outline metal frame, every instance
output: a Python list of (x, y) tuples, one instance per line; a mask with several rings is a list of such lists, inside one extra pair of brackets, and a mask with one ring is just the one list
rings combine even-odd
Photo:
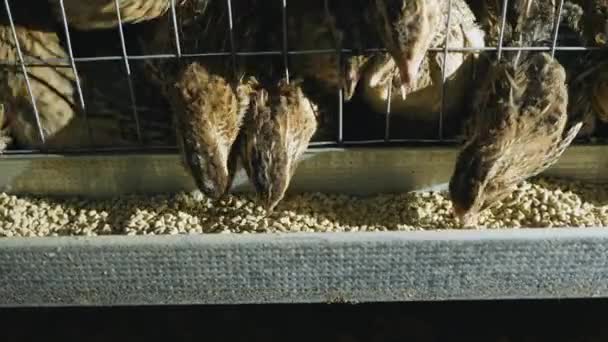
[(126, 237), (1, 239), (0, 245), (0, 307), (30, 306), (76, 306), (276, 303), (310, 303), (447, 300), (608, 297), (608, 264), (605, 259), (608, 248), (608, 229), (528, 229), (504, 231), (472, 231), (353, 233), (309, 233), (246, 235), (215, 235)]
[[(175, 54), (128, 55), (122, 26), (117, 26), (123, 55), (116, 56), (77, 57), (73, 55), (68, 24), (68, 20), (62, 0), (60, 2), (63, 26), (68, 39), (68, 59), (55, 59), (30, 61), (25, 59), (18, 44), (17, 49), (19, 56), (18, 64), (0, 60), (0, 65), (19, 65), (26, 76), (26, 82), (37, 118), (36, 123), (42, 139), (44, 138), (30, 84), (26, 71), (28, 66), (44, 66), (71, 67), (77, 76), (76, 62), (123, 61), (129, 85), (129, 94), (132, 106), (133, 115), (137, 128), (138, 141), (141, 143), (142, 136), (131, 72), (130, 61), (136, 60), (177, 58), (181, 59), (217, 56), (226, 56), (232, 58), (235, 74), (237, 70), (237, 57), (246, 56), (283, 55), (285, 75), (288, 81), (290, 77), (288, 61), (290, 55), (307, 54), (337, 53), (341, 56), (346, 53), (352, 53), (352, 50), (339, 47), (335, 49), (290, 50), (287, 35), (287, 13), (289, 1), (298, 0), (282, 0), (282, 49), (278, 51), (237, 51), (233, 33), (233, 23), (232, 0), (226, 0), (226, 5), (229, 10), (230, 51), (226, 52), (182, 53), (175, 0), (171, 0), (170, 9), (176, 45)], [(425, 139), (392, 139), (389, 134), (391, 122), (391, 98), (390, 93), (385, 115), (386, 119), (384, 139), (361, 141), (345, 141), (343, 129), (344, 106), (342, 90), (338, 91), (339, 108), (338, 113), (338, 132), (336, 132), (336, 140), (312, 143), (309, 148), (360, 146), (381, 143), (398, 145), (411, 142), (433, 144), (456, 143), (455, 140), (445, 139), (443, 135), (444, 123), (444, 108), (447, 89), (444, 82), (441, 92), (442, 101), (440, 109), (436, 136)], [(506, 13), (508, 0), (503, 0), (501, 26), (498, 46), (481, 48), (448, 48), (448, 35), (442, 47), (429, 49), (432, 51), (442, 52), (446, 54), (450, 52), (485, 51), (497, 51), (497, 58), (501, 59), (503, 51), (549, 51), (553, 56), (556, 51), (590, 51), (602, 49), (597, 47), (573, 46), (557, 46), (561, 13), (564, 1), (560, 0), (557, 14), (558, 18), (555, 24), (553, 39), (551, 46), (525, 46), (517, 47), (503, 46), (504, 31), (506, 23)], [(21, 153), (26, 154), (50, 152), (80, 152), (87, 151), (91, 153), (109, 152), (122, 153), (136, 151), (149, 151), (159, 148), (140, 145), (136, 148), (120, 148), (67, 149), (59, 151), (37, 150), (14, 150), (7, 153)], [(80, 83), (77, 81), (79, 104), (82, 108), (86, 109)], [(11, 27), (15, 34), (15, 25), (10, 12), (9, 0), (5, 0), (5, 6), (7, 10)], [(452, 10), (452, 0), (447, 0), (448, 11), (446, 29), (450, 25)], [(120, 13), (120, 0), (114, 0), (118, 22), (122, 24), (122, 19)], [(364, 49), (363, 52), (372, 52), (385, 51), (384, 49)], [(442, 79), (446, 80), (445, 69), (446, 57), (444, 63)], [(167, 148), (176, 148), (172, 146)]]
[[(63, 155), (19, 155), (5, 156), (0, 164), (0, 191), (26, 195), (65, 195), (95, 197), (103, 197), (133, 194), (153, 194), (195, 190), (196, 186), (180, 162), (179, 156), (172, 153), (141, 153), (121, 154), (107, 153), (94, 155), (84, 154), (67, 156)], [(288, 191), (294, 193), (322, 190), (327, 193), (340, 193), (363, 196), (385, 193), (395, 193), (424, 190), (446, 190), (459, 149), (452, 147), (401, 147), (312, 149), (303, 155)], [(608, 158), (604, 146), (590, 145), (577, 145), (567, 150), (557, 163), (542, 174), (547, 176), (608, 184)], [(252, 188), (244, 170), (240, 169), (235, 175), (232, 193), (252, 192)]]

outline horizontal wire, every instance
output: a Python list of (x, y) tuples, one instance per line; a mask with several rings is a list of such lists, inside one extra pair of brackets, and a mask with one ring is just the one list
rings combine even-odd
[[(215, 57), (233, 56), (231, 52), (211, 52), (209, 53), (183, 53), (179, 56), (175, 54), (128, 55), (126, 60), (144, 60), (159, 59), (184, 58)], [(28, 58), (24, 56), (26, 66), (31, 67), (62, 67), (71, 68), (70, 59), (55, 58), (49, 59), (40, 59)], [(124, 61), (125, 57), (116, 55), (118, 56), (74, 57), (74, 62)], [(608, 50), (607, 47), (564, 46), (563, 46), (556, 46), (554, 51), (566, 51), (571, 52)], [(464, 47), (462, 48), (447, 48), (448, 53), (453, 52), (475, 52), (498, 51), (498, 47)], [(542, 51), (550, 52), (553, 50), (551, 46), (527, 47), (516, 47), (504, 46), (501, 51)], [(301, 50), (287, 51), (287, 55), (325, 54), (336, 53), (336, 49), (319, 49), (317, 50)], [(236, 56), (259, 56), (280, 55), (284, 54), (284, 51), (271, 51), (235, 52)], [(20, 64), (17, 62), (0, 59), (0, 66), (15, 66)], [(386, 52), (384, 49), (367, 49), (362, 51), (363, 53)], [(444, 52), (444, 48), (430, 48), (429, 51), (438, 52)], [(341, 53), (353, 53), (353, 49), (342, 49)], [(36, 60), (32, 63), (28, 60)]]

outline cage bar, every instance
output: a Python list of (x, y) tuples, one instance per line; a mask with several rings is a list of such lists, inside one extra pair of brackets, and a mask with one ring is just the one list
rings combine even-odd
[(64, 2), (64, 0), (59, 0), (59, 2), (64, 30), (66, 37), (66, 42), (69, 58), (70, 65), (75, 76), (75, 80), (77, 91), (79, 103), (83, 115), (85, 120), (85, 124), (87, 128), (87, 135), (89, 139), (89, 143), (94, 143), (94, 138), (92, 132), (84, 99), (83, 91), (81, 85), (79, 74), (75, 63), (70, 34)]
[(17, 51), (20, 67), (25, 79), (27, 91), (31, 101), (32, 107), (34, 111), (35, 121), (36, 127), (43, 147), (45, 143), (45, 138), (40, 119), (39, 113), (36, 102), (35, 96), (33, 92), (29, 76), (24, 62), (24, 58), (18, 38), (16, 29), (12, 15), (9, 2), (8, 0), (4, 0), (5, 7), (9, 21), (13, 37), (15, 41), (15, 47)]
[(176, 13), (175, 0), (171, 0), (170, 7), (171, 7), (172, 27), (173, 25), (174, 36), (176, 47), (176, 55), (177, 59), (182, 57), (181, 44), (178, 27), (178, 22)]
[[(48, 58), (30, 62), (24, 61), (26, 67), (37, 66), (66, 67), (65, 63), (69, 64), (71, 60), (60, 58)], [(552, 46), (523, 46), (519, 47), (507, 46), (502, 46), (501, 51), (525, 51), (548, 52), (553, 50)], [(125, 56), (96, 56), (94, 57), (74, 57), (74, 62), (123, 61)], [(600, 51), (606, 48), (594, 46), (556, 46), (555, 51), (581, 52), (592, 51)], [(126, 60), (167, 59), (177, 58), (177, 54), (156, 54), (128, 55)], [(499, 51), (498, 47), (456, 47), (452, 48), (448, 48), (448, 52), (486, 52)], [(182, 58), (218, 57), (225, 56), (232, 56), (232, 52), (206, 52), (204, 53), (181, 53)], [(258, 56), (281, 55), (285, 52), (272, 50), (270, 51), (235, 52), (235, 56)], [(291, 50), (287, 51), (287, 55), (298, 55), (328, 53), (335, 53), (336, 50), (319, 49), (317, 50)], [(8, 62), (0, 59), (0, 66), (14, 66), (20, 64), (17, 62)], [(379, 52), (386, 52), (386, 49), (363, 49), (362, 52), (366, 53)], [(444, 52), (444, 47), (427, 49), (431, 52)], [(352, 49), (342, 49), (342, 53), (352, 53)]]
[(116, 14), (117, 14), (119, 35), (120, 39), (123, 58), (125, 69), (127, 75), (127, 79), (129, 90), (129, 94), (131, 102), (132, 107), (133, 115), (136, 125), (137, 138), (140, 145), (143, 144), (143, 139), (141, 130), (141, 126), (138, 113), (137, 106), (136, 97), (133, 85), (131, 70), (129, 61), (127, 57), (128, 56), (123, 29), (123, 24), (120, 11), (120, 0), (115, 0)]
[(551, 56), (554, 57), (555, 55), (556, 47), (559, 33), (560, 23), (561, 19), (564, 0), (559, 0), (559, 4), (557, 10), (555, 21), (554, 31), (552, 41), (551, 52)]
[(500, 28), (498, 45), (497, 52), (497, 61), (500, 61), (502, 57), (502, 52), (504, 48), (503, 46), (504, 44), (504, 33), (506, 25), (507, 14), (508, 4), (508, 0), (503, 0), (503, 3), (501, 17), (501, 24)]
[(446, 101), (445, 98), (447, 95), (446, 74), (446, 70), (448, 55), (448, 47), (449, 41), (450, 29), (452, 10), (452, 0), (448, 0), (447, 3), (448, 8), (446, 24), (445, 30), (444, 50), (443, 54), (442, 71), (442, 77), (441, 98), (441, 102), (439, 115), (438, 136), (439, 141), (443, 140), (443, 121)]
[(287, 0), (282, 0), (282, 44), (283, 50), (282, 52), (284, 67), (285, 78), (288, 84), (290, 81), (289, 66), (288, 57), (288, 37), (287, 14)]
[(385, 124), (384, 141), (388, 143), (389, 141), (390, 143), (390, 123), (391, 115), (392, 93), (392, 79), (390, 83), (390, 84), (387, 89), (387, 99), (385, 115)]
[(228, 25), (229, 33), (230, 47), (231, 51), (230, 53), (232, 60), (233, 71), (235, 79), (235, 81), (239, 79), (238, 66), (234, 33), (233, 30), (233, 23), (232, 0), (226, 0), (228, 12), (228, 20), (229, 18)]

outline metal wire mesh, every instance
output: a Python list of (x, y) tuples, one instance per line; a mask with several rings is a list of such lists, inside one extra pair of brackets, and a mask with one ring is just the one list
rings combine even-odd
[[(83, 91), (78, 75), (77, 63), (95, 63), (105, 61), (113, 61), (122, 62), (127, 79), (131, 104), (132, 116), (135, 121), (139, 146), (133, 147), (76, 148), (54, 151), (50, 149), (36, 150), (21, 149), (4, 151), (9, 154), (20, 153), (49, 153), (53, 152), (72, 153), (117, 152), (140, 152), (166, 150), (171, 151), (177, 150), (175, 146), (147, 146), (142, 143), (141, 119), (139, 115), (131, 68), (131, 62), (158, 59), (195, 59), (207, 57), (231, 57), (235, 75), (237, 71), (238, 56), (282, 56), (284, 64), (284, 74), (289, 82), (290, 76), (289, 57), (297, 55), (338, 53), (339, 59), (338, 73), (342, 71), (342, 60), (344, 55), (356, 52), (362, 53), (385, 52), (385, 49), (369, 48), (357, 51), (339, 46), (334, 49), (291, 50), (288, 38), (287, 12), (290, 2), (300, 0), (273, 0), (281, 1), (282, 35), (282, 50), (262, 51), (237, 51), (233, 29), (233, 9), (232, 2), (237, 0), (225, 0), (229, 15), (230, 51), (195, 53), (184, 53), (180, 44), (180, 33), (178, 27), (178, 18), (175, 0), (170, 0), (170, 13), (176, 49), (174, 53), (133, 55), (128, 53), (120, 10), (121, 0), (114, 0), (117, 19), (120, 24), (117, 28), (122, 55), (103, 55), (91, 57), (83, 57), (75, 56), (72, 47), (69, 19), (63, 1), (59, 1), (61, 13), (61, 23), (67, 39), (67, 53), (69, 58), (36, 59), (25, 57), (20, 48), (16, 33), (16, 25), (11, 14), (11, 6), (8, 0), (4, 0), (7, 15), (16, 45), (18, 58), (16, 62), (0, 60), (0, 67), (19, 66), (24, 77), (36, 119), (36, 125), (40, 138), (43, 143), (45, 138), (27, 68), (40, 66), (71, 68), (76, 76), (76, 88), (78, 104), (84, 112), (89, 137), (94, 128), (89, 125)], [(310, 142), (310, 148), (380, 145), (399, 145), (415, 143), (424, 144), (453, 144), (457, 140), (444, 138), (444, 123), (446, 100), (449, 95), (446, 85), (446, 62), (447, 58), (443, 58), (441, 100), (436, 135), (425, 138), (407, 139), (391, 137), (391, 87), (388, 87), (388, 100), (386, 106), (384, 130), (384, 138), (345, 140), (344, 112), (345, 104), (342, 89), (338, 90), (337, 130), (335, 140)], [(582, 52), (600, 50), (600, 47), (586, 46), (562, 46), (558, 45), (559, 27), (564, 0), (559, 1), (552, 42), (551, 46), (504, 46), (504, 37), (509, 0), (503, 0), (500, 22), (500, 32), (497, 46), (475, 47), (449, 47), (448, 33), (442, 46), (427, 50), (440, 53), (445, 57), (449, 53), (496, 51), (498, 60), (505, 51), (545, 51), (554, 55), (556, 51)], [(446, 0), (447, 14), (446, 30), (449, 29), (452, 18), (452, 0)]]

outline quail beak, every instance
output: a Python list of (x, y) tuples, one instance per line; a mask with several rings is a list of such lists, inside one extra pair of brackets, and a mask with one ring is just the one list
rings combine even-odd
[(424, 55), (420, 56), (416, 56), (413, 58), (403, 58), (401, 62), (396, 66), (398, 67), (401, 81), (401, 95), (403, 100), (405, 100), (407, 95), (417, 78), (420, 66), (424, 57)]
[(261, 206), (263, 207), (266, 212), (267, 217), (268, 216), (272, 214), (279, 203), (283, 197), (281, 196), (277, 197), (276, 195), (269, 192), (266, 192), (259, 194)]
[(463, 227), (469, 227), (473, 226), (476, 222), (477, 214), (473, 212), (470, 210), (465, 209), (456, 204), (453, 204), (453, 207), (454, 215), (460, 222)]
[(455, 203), (453, 203), (453, 211), (456, 218), (460, 219), (466, 214), (466, 210), (461, 207)]
[(406, 100), (408, 90), (411, 84), (411, 81), (413, 78), (408, 68), (404, 70), (404, 69), (399, 68), (401, 83), (400, 92), (402, 99), (402, 100)]
[(354, 95), (356, 88), (358, 80), (351, 77), (348, 77), (345, 81), (343, 87), (343, 97), (345, 101), (350, 101)]
[(226, 194), (228, 186), (228, 172), (224, 175), (217, 175), (212, 179), (204, 176), (195, 170), (192, 171), (193, 175), (198, 188), (205, 194), (213, 199), (218, 200), (222, 198)]
[(232, 180), (232, 174), (228, 166), (228, 162), (222, 158), (217, 154), (210, 158), (205, 158), (198, 152), (189, 145), (185, 145), (186, 153), (186, 163), (197, 187), (206, 195), (214, 199), (219, 199), (226, 193), (231, 186)]

